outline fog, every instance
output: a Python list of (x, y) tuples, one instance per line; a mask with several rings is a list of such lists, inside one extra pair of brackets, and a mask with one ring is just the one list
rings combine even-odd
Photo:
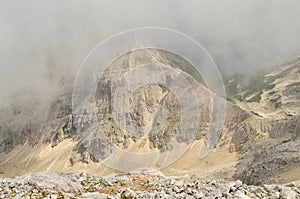
[(91, 49), (106, 38), (121, 31), (133, 28), (147, 26), (158, 26), (178, 30), (194, 38), (206, 48), (218, 66), (222, 74), (249, 73), (283, 63), (291, 58), (300, 54), (300, 1), (296, 0), (283, 1), (277, 0), (244, 0), (205, 1), (153, 0), (149, 1), (135, 0), (110, 0), (80, 1), (76, 0), (20, 1), (12, 0), (8, 1), (0, 1), (0, 56), (1, 60), (0, 71), (0, 107), (9, 105), (22, 94), (36, 97), (45, 100), (49, 100), (59, 88), (58, 83), (62, 77), (73, 79), (81, 63)]

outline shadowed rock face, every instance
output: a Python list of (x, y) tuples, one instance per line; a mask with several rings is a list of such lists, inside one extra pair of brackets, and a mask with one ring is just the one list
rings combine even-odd
[[(295, 140), (286, 142), (278, 140), (272, 140), (262, 144), (258, 145), (257, 148), (245, 154), (242, 161), (238, 164), (237, 168), (236, 177), (240, 179), (244, 182), (248, 184), (263, 184), (268, 182), (273, 183), (283, 183), (287, 181), (287, 176), (281, 174), (286, 172), (290, 169), (294, 167), (298, 167), (300, 162), (299, 153), (299, 148), (300, 146), (299, 141)], [(297, 176), (297, 173), (293, 174)]]

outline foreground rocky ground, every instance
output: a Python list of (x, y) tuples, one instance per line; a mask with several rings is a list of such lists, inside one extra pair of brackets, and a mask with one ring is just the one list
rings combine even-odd
[(78, 175), (70, 173), (53, 173), (51, 174), (30, 174), (19, 177), (0, 179), (0, 198), (78, 198), (119, 198), (123, 199), (130, 198), (241, 198), (245, 199), (250, 198), (300, 198), (300, 181), (282, 185), (270, 185), (256, 186), (243, 184), (241, 181), (230, 181), (211, 179), (204, 180), (193, 177), (189, 179), (168, 178), (160, 175), (146, 174), (148, 173), (138, 174), (129, 174), (119, 175), (103, 178), (86, 173), (82, 173)]

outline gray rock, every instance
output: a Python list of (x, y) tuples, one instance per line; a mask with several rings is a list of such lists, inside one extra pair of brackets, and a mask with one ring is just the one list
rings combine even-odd
[(122, 191), (121, 196), (121, 198), (126, 199), (130, 199), (138, 197), (137, 196), (135, 192), (129, 188), (126, 188), (126, 189)]
[(241, 199), (250, 199), (250, 197), (246, 195), (244, 191), (239, 190), (235, 192), (235, 196), (236, 196)]
[(81, 196), (81, 198), (96, 199), (107, 199), (108, 197), (108, 195), (106, 194), (104, 194), (96, 192), (91, 192), (93, 193), (86, 193)]

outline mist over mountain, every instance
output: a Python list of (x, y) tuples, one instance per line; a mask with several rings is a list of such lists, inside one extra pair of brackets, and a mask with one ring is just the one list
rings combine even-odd
[(194, 38), (207, 49), (223, 74), (229, 75), (233, 73), (249, 73), (283, 63), (287, 60), (299, 54), (300, 50), (300, 23), (298, 15), (299, 1), (292, 0), (287, 3), (279, 0), (262, 2), (258, 0), (242, 2), (234, 0), (220, 1), (191, 1), (187, 3), (179, 1), (158, 1), (144, 2), (132, 0), (128, 1), (71, 1), (52, 1), (42, 2), (33, 0), (28, 2), (8, 1), (2, 1), (0, 8), (0, 20), (1, 30), (0, 34), (1, 78), (1, 106), (8, 104), (8, 99), (18, 93), (28, 90), (36, 95), (47, 99), (57, 92), (58, 84), (62, 77), (73, 79), (82, 61), (93, 47), (108, 37), (121, 31), (137, 27), (152, 26), (171, 28), (182, 32)]
[[(45, 197), (52, 198), (86, 198), (95, 197), (140, 198), (156, 196), (176, 198), (188, 197), (201, 198), (221, 197), (230, 198), (278, 198), (299, 197), (300, 161), (300, 33), (299, 1), (261, 0), (242, 1), (236, 0), (214, 1), (203, 1), (155, 0), (151, 1), (129, 0), (71, 1), (63, 0), (43, 1), (33, 0), (24, 2), (12, 1), (0, 1), (0, 178), (10, 177), (0, 181), (0, 198), (22, 197), (37, 198)], [(181, 32), (194, 39), (207, 51), (206, 58), (179, 42), (180, 49), (186, 49), (183, 55), (160, 48), (136, 49), (136, 45), (126, 53), (114, 54), (102, 74), (96, 68), (104, 67), (96, 61), (104, 59), (105, 53), (89, 57), (91, 50), (101, 42), (120, 32), (142, 27), (158, 27)], [(108, 52), (138, 41), (124, 39), (104, 45)], [(200, 60), (204, 74), (211, 74), (207, 78), (193, 66), (193, 60), (184, 57), (185, 53)], [(209, 86), (209, 78), (218, 80), (215, 88), (226, 91), (226, 96), (221, 95)], [(88, 62), (94, 68), (84, 68), (87, 57), (93, 61)], [(89, 72), (86, 76), (79, 73), (82, 68)], [(147, 28), (149, 38), (156, 34)], [(169, 41), (167, 37), (156, 38), (161, 41)], [(174, 38), (170, 36), (170, 40), (177, 44)], [(218, 79), (220, 71), (222, 79)]]

